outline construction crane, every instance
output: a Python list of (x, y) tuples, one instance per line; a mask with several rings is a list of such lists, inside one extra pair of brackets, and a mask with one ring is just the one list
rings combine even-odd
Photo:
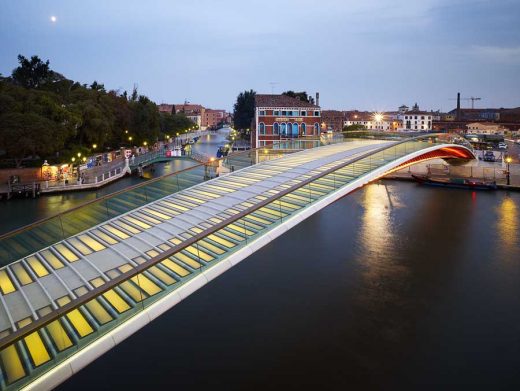
[[(482, 100), (482, 98), (480, 97), (470, 97), (466, 98), (459, 98), (462, 100), (470, 101), (471, 99), (471, 108), (474, 109), (474, 102), (477, 101)], [(457, 100), (455, 99), (449, 99), (452, 100)]]

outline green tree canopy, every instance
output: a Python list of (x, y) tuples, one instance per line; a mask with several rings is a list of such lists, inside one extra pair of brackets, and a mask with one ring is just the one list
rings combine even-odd
[(281, 93), (284, 95), (299, 99), (308, 103), (314, 104), (314, 98), (308, 95), (307, 95), (306, 91), (299, 92), (295, 92), (291, 90)]
[(254, 117), (255, 101), (256, 92), (252, 90), (248, 90), (240, 93), (237, 98), (234, 108), (233, 116), (234, 120), (234, 126), (239, 129), (245, 129), (250, 127)]

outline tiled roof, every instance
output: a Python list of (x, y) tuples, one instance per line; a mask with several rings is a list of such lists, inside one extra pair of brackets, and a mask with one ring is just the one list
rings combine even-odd
[(315, 108), (319, 108), (319, 106), (294, 98), (284, 95), (257, 94), (255, 97), (255, 103), (256, 107), (292, 107)]

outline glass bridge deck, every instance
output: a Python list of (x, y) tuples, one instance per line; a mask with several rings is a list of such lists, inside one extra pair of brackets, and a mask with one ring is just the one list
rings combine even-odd
[(164, 197), (65, 239), (0, 269), (0, 341), (13, 339), (0, 348), (0, 389), (18, 388), (47, 371), (99, 337), (252, 241), (313, 203), (375, 169), (412, 152), (432, 146), (432, 139), (409, 141), (398, 144), (381, 141), (359, 141), (337, 144), (292, 154), (279, 159), (266, 161)]

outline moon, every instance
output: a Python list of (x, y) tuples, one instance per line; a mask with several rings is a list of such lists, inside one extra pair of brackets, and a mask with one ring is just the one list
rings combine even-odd
[(56, 23), (57, 19), (57, 17), (53, 15), (53, 16), (50, 17), (50, 21), (53, 23)]

